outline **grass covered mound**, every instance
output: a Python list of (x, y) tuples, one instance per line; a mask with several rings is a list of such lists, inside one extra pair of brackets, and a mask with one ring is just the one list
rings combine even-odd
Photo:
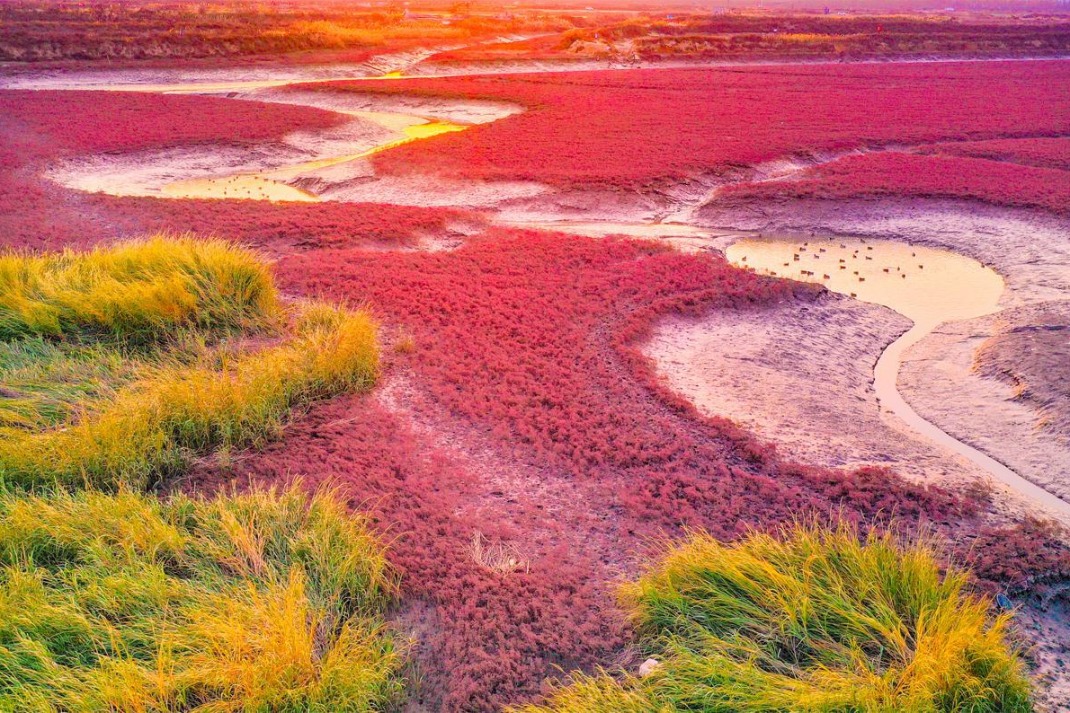
[(584, 677), (553, 695), (546, 705), (525, 708), (526, 713), (559, 712), (702, 711), (712, 713), (791, 712), (865, 713), (1012, 712), (1031, 710), (1029, 685), (1014, 651), (1006, 642), (1007, 614), (991, 617), (989, 601), (966, 593), (967, 574), (954, 570), (942, 574), (932, 549), (923, 544), (904, 546), (889, 535), (873, 535), (862, 542), (850, 527), (832, 531), (798, 528), (779, 538), (757, 533), (728, 546), (706, 535), (696, 535), (668, 553), (650, 573), (624, 589), (624, 598), (649, 654), (662, 661), (651, 675), (617, 682), (607, 676)]
[(128, 340), (145, 341), (164, 337), (180, 327), (199, 327), (209, 329), (236, 329), (261, 326), (279, 311), (278, 299), (268, 267), (251, 252), (220, 241), (157, 237), (83, 252), (37, 255), (16, 253), (0, 256), (0, 340), (29, 336), (72, 337), (86, 333), (101, 333)]
[(156, 238), (77, 253), (38, 256), (13, 254), (0, 257), (0, 469), (0, 482), (21, 487), (86, 485), (113, 488), (122, 483), (139, 489), (185, 466), (191, 456), (255, 444), (278, 433), (293, 406), (373, 383), (379, 366), (376, 326), (367, 314), (315, 303), (283, 304), (278, 297), (268, 267), (253, 252), (219, 241)]
[(0, 710), (106, 712), (223, 711), (375, 711), (397, 698), (399, 654), (379, 618), (397, 587), (382, 550), (362, 519), (349, 514), (344, 504), (330, 493), (310, 497), (295, 489), (284, 491), (261, 491), (204, 501), (177, 497), (166, 503), (130, 492), (0, 496)]

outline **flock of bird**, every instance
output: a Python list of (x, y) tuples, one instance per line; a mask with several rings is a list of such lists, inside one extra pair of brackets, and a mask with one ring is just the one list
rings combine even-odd
[[(830, 249), (815, 242), (805, 241), (794, 248), (791, 262), (783, 262), (782, 267), (791, 268), (793, 264), (803, 263), (808, 254), (814, 260), (820, 260), (823, 256), (832, 259), (834, 255), (827, 255)], [(842, 271), (852, 268), (852, 261), (860, 261), (863, 265), (867, 261), (873, 261), (873, 256), (867, 253), (874, 251), (874, 246), (865, 244), (866, 240), (860, 239), (861, 246), (853, 250), (849, 257), (836, 258), (835, 267)], [(799, 271), (785, 270), (781, 276), (798, 279), (795, 275), (800, 275), (804, 278), (818, 279), (818, 272), (800, 266)], [(890, 275), (898, 274), (901, 278), (906, 279), (909, 272), (902, 266), (895, 265), (882, 268), (883, 273)], [(855, 268), (852, 272), (859, 283), (866, 282), (866, 277), (861, 270)], [(829, 272), (821, 272), (820, 281), (826, 281), (833, 278)], [(848, 250), (847, 243), (838, 242), (839, 249)], [(778, 271), (770, 269), (766, 271), (772, 276), (778, 276)], [(917, 262), (917, 269), (924, 269), (924, 264)], [(748, 257), (744, 256), (740, 260), (745, 266)], [(830, 237), (827, 242), (835, 244), (835, 238)], [(910, 256), (916, 258), (918, 253), (911, 251)], [(851, 297), (857, 297), (857, 294), (852, 292)]]

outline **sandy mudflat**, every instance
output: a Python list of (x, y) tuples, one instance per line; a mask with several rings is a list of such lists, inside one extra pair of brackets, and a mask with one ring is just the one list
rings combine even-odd
[(975, 367), (976, 352), (998, 328), (999, 315), (946, 325), (935, 332), (907, 353), (900, 375), (900, 388), (915, 409), (924, 417), (940, 424), (942, 429), (959, 439), (995, 457), (1020, 475), (1065, 500), (1070, 500), (1070, 442), (1064, 437), (1039, 427), (1040, 412), (1034, 405), (1016, 398), (1015, 388), (1006, 382), (983, 376)]
[[(918, 413), (952, 435), (1011, 467), (1028, 479), (1065, 498), (1070, 496), (1070, 444), (1066, 434), (1038, 427), (1042, 422), (1065, 418), (1066, 403), (1056, 398), (1062, 378), (1070, 369), (1059, 355), (1068, 352), (1061, 332), (1043, 331), (1031, 342), (1033, 351), (1024, 352), (1033, 381), (1049, 380), (1040, 399), (1023, 399), (1008, 369), (977, 369), (978, 349), (1004, 334), (1018, 332), (1070, 311), (1070, 225), (1066, 221), (1033, 213), (960, 202), (892, 200), (876, 202), (794, 202), (758, 207), (721, 209), (712, 204), (702, 211), (706, 223), (770, 231), (783, 230), (861, 235), (894, 239), (949, 249), (982, 261), (1004, 276), (1006, 288), (996, 313), (976, 319), (945, 325), (907, 352), (900, 376), (900, 392)], [(1018, 347), (1030, 347), (1021, 338)]]
[(977, 352), (975, 367), (981, 375), (999, 380), (1012, 386), (1017, 400), (1039, 411), (1037, 428), (1070, 443), (1070, 300), (1057, 302), (1046, 302), (1004, 311), (999, 315), (995, 325), (997, 333), (983, 344)]
[(891, 310), (828, 293), (811, 303), (788, 303), (764, 310), (720, 311), (700, 320), (671, 319), (660, 324), (644, 350), (673, 389), (691, 399), (704, 413), (729, 417), (776, 444), (782, 454), (794, 460), (834, 467), (887, 466), (911, 478), (932, 482), (970, 479), (979, 476), (973, 465), (916, 435), (893, 418), (880, 414), (873, 386), (873, 364), (884, 347), (911, 326), (909, 321)]

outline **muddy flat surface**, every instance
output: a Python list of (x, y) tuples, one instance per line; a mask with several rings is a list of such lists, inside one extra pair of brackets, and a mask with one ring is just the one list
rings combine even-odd
[(984, 342), (977, 351), (973, 369), (983, 377), (996, 379), (1010, 385), (1014, 390), (1016, 400), (1038, 412), (1036, 428), (1064, 441), (1070, 439), (1070, 301), (1044, 303), (1003, 311), (994, 326), (995, 335)]
[[(1070, 226), (1066, 222), (1022, 211), (945, 201), (806, 202), (721, 211), (714, 204), (701, 211), (707, 223), (760, 230), (794, 230), (804, 234), (820, 229), (843, 234), (872, 236), (945, 248), (974, 258), (993, 268), (1004, 278), (1006, 288), (993, 315), (944, 325), (907, 351), (900, 377), (900, 393), (918, 413), (958, 439), (975, 447), (1020, 473), (1030, 481), (1065, 497), (1070, 486), (1070, 451), (1065, 438), (1039, 426), (1046, 421), (1059, 422), (1066, 400), (1058, 398), (1064, 384), (1065, 360), (1059, 357), (1066, 351), (1059, 330), (1041, 330), (1029, 337), (1030, 327), (1063, 315), (1070, 301)], [(1039, 399), (1023, 399), (1014, 375), (1038, 382)], [(990, 369), (978, 369), (977, 359), (983, 346), (1001, 343), (1000, 357), (990, 356)], [(1008, 351), (1007, 334), (1016, 334), (1015, 345), (1027, 351)], [(1003, 368), (991, 366), (991, 359), (996, 359)]]
[(980, 473), (966, 461), (947, 454), (880, 411), (873, 385), (873, 364), (883, 348), (910, 327), (910, 321), (892, 310), (828, 293), (810, 304), (790, 303), (764, 310), (718, 312), (700, 320), (669, 319), (660, 325), (643, 350), (657, 364), (659, 373), (675, 391), (686, 396), (706, 414), (728, 417), (777, 445), (779, 452), (792, 459), (826, 466), (852, 468), (868, 465), (889, 467), (916, 480), (948, 482), (979, 477)]
[(1070, 499), (1070, 449), (1068, 439), (1039, 427), (1043, 413), (1032, 404), (1017, 398), (1014, 387), (1002, 380), (987, 377), (976, 368), (976, 356), (983, 345), (998, 328), (999, 317), (990, 316), (942, 326), (907, 353), (900, 376), (900, 387), (920, 414), (935, 421), (956, 438), (992, 455), (1025, 478), (1065, 500)]

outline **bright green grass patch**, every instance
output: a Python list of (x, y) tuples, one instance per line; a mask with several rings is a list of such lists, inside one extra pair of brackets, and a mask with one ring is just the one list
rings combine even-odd
[(382, 549), (362, 518), (349, 514), (341, 500), (329, 493), (309, 497), (296, 487), (286, 491), (259, 491), (206, 501), (177, 497), (166, 503), (130, 492), (0, 496), (0, 710), (21, 711), (137, 712), (218, 711), (339, 712), (380, 710), (400, 695), (399, 654), (380, 617), (397, 588)]
[(624, 589), (623, 597), (649, 653), (663, 662), (651, 676), (614, 681), (607, 676), (583, 677), (554, 694), (545, 706), (525, 707), (524, 712), (701, 711), (712, 713), (939, 713), (957, 711), (974, 713), (1031, 711), (1030, 688), (1017, 656), (1006, 641), (1008, 615), (990, 616), (989, 602), (966, 592), (967, 574), (954, 570), (942, 574), (932, 549), (925, 544), (903, 545), (889, 535), (874, 535), (862, 542), (851, 528), (830, 531), (801, 527), (778, 537), (756, 534), (729, 546), (705, 535), (696, 535), (667, 554), (647, 575)]
[(285, 306), (278, 301), (267, 267), (248, 251), (218, 242), (154, 239), (81, 254), (0, 257), (0, 290), (13, 299), (0, 313), (0, 375), (0, 483), (20, 487), (79, 486), (143, 488), (185, 467), (191, 458), (211, 452), (256, 445), (277, 435), (292, 409), (313, 400), (370, 386), (378, 375), (377, 326), (367, 314), (310, 302)]
[(115, 388), (134, 377), (133, 361), (116, 349), (98, 344), (85, 345), (53, 342), (42, 338), (35, 337), (0, 343), (0, 430), (18, 428), (28, 430), (39, 430), (55, 426), (74, 414), (78, 407), (113, 394)]

